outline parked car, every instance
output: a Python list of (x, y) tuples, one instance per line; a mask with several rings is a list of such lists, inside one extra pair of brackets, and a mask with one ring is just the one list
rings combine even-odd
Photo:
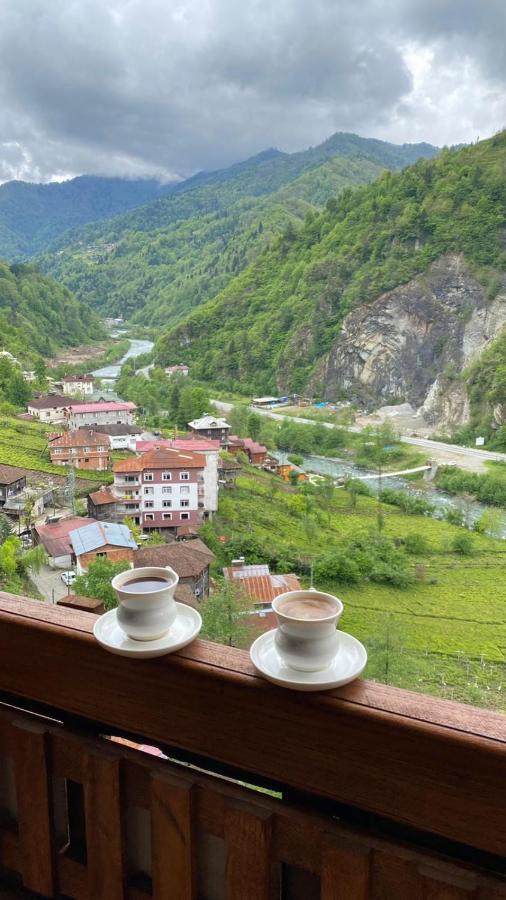
[(75, 582), (76, 578), (76, 572), (69, 570), (61, 573), (61, 579), (67, 586), (71, 586)]

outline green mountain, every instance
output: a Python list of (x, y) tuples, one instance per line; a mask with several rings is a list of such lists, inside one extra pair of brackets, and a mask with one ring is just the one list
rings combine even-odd
[(51, 278), (42, 275), (31, 265), (12, 265), (0, 260), (0, 318), (1, 350), (7, 350), (28, 366), (39, 354), (46, 358), (56, 352), (59, 347), (77, 345), (95, 340), (103, 336), (102, 327), (95, 313), (80, 303), (68, 289), (58, 284)]
[(164, 185), (157, 181), (148, 179), (129, 179), (92, 176), (82, 176), (60, 183), (38, 184), (17, 181), (11, 181), (0, 185), (0, 256), (12, 260), (30, 257), (42, 251), (59, 235), (67, 229), (113, 215), (156, 198), (171, 190), (173, 185)]
[(298, 225), (305, 215), (350, 184), (359, 184), (373, 180), (388, 166), (401, 167), (421, 155), (435, 155), (438, 150), (426, 144), (397, 146), (352, 135), (337, 134), (318, 147), (299, 153), (288, 154), (270, 150), (246, 161), (217, 172), (200, 174), (174, 187), (168, 196), (127, 213), (65, 234), (40, 261), (42, 267), (69, 286), (83, 300), (111, 313), (120, 314), (135, 321), (157, 326), (176, 321), (195, 307), (218, 293), (290, 224)]
[[(374, 184), (343, 191), (339, 198), (328, 202), (325, 211), (309, 218), (300, 229), (290, 227), (223, 291), (157, 340), (158, 359), (163, 363), (182, 362), (191, 363), (193, 376), (227, 388), (241, 387), (255, 394), (280, 390), (301, 390), (309, 384), (325, 396), (363, 396), (362, 387), (370, 388), (370, 399), (401, 398), (402, 387), (388, 383), (388, 372), (399, 357), (396, 339), (410, 350), (409, 371), (429, 365), (436, 371), (438, 354), (442, 366), (451, 334), (437, 331), (441, 312), (452, 306), (447, 328), (459, 327), (463, 365), (472, 348), (473, 330), (488, 316), (487, 308), (504, 288), (506, 205), (506, 131), (491, 139), (463, 149), (443, 151), (437, 159), (422, 159), (400, 173), (385, 172)], [(476, 341), (476, 354), (500, 324), (504, 303)], [(375, 384), (375, 372), (385, 372), (384, 383)], [(424, 345), (431, 345), (431, 357), (425, 360)], [(346, 341), (340, 338), (344, 321)]]

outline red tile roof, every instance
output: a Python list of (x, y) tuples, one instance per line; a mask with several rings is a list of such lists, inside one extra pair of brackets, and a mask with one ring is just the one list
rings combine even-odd
[(66, 383), (93, 382), (95, 380), (94, 376), (91, 374), (87, 374), (83, 375), (65, 375), (62, 380)]
[(49, 448), (50, 452), (54, 448), (67, 448), (96, 447), (101, 446), (108, 450), (109, 446), (109, 442), (104, 435), (99, 434), (91, 430), (84, 430), (78, 429), (78, 430), (67, 432), (58, 436), (49, 438), (50, 444)]
[(193, 437), (194, 438), (182, 438), (150, 440), (145, 441), (141, 440), (136, 441), (136, 451), (142, 453), (155, 448), (158, 446), (171, 448), (176, 450), (198, 452), (204, 452), (213, 450), (219, 451), (221, 447), (220, 440), (205, 439)]
[(200, 454), (189, 452), (184, 453), (173, 448), (161, 447), (158, 449), (154, 449), (142, 454), (141, 456), (118, 461), (113, 466), (114, 473), (137, 472), (154, 469), (173, 469), (204, 468), (205, 462)]
[(95, 506), (108, 504), (115, 503), (117, 499), (107, 488), (101, 488), (101, 489), (88, 495), (92, 501)]
[(119, 402), (107, 401), (92, 403), (74, 403), (68, 404), (68, 398), (66, 398), (65, 402), (68, 406), (70, 411), (76, 414), (101, 412), (99, 411), (107, 412), (132, 411), (137, 409), (136, 405), (129, 401)]
[(215, 556), (199, 538), (189, 541), (168, 543), (153, 547), (144, 547), (137, 550), (134, 555), (134, 567), (151, 566), (170, 566), (176, 571), (180, 578), (198, 577), (210, 564), (214, 560)]
[[(293, 574), (262, 574), (268, 567), (244, 566), (242, 568), (228, 567), (223, 569), (224, 574), (227, 579), (243, 589), (253, 601), (266, 603), (271, 602), (277, 596), (288, 591), (301, 590), (301, 585), (297, 577)], [(258, 569), (258, 574), (254, 572)]]
[(72, 547), (69, 536), (71, 531), (77, 528), (97, 522), (94, 518), (69, 516), (54, 523), (33, 526), (34, 530), (45, 548), (49, 556), (54, 558), (68, 555), (72, 553)]

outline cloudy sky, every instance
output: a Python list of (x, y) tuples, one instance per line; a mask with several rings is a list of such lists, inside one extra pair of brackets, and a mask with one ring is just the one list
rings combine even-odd
[(506, 3), (502, 0), (0, 0), (0, 181), (16, 178), (44, 181), (84, 173), (178, 176), (231, 163), (271, 146), (290, 151), (317, 144), (339, 129), (399, 142), (424, 140), (441, 145), (484, 138), (506, 125)]

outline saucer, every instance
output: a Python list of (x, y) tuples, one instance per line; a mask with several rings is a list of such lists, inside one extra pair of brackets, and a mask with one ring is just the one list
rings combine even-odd
[(102, 647), (112, 653), (123, 656), (142, 658), (154, 658), (174, 652), (184, 647), (196, 638), (202, 626), (202, 621), (199, 612), (186, 604), (176, 602), (177, 615), (168, 632), (162, 637), (155, 640), (141, 641), (129, 638), (119, 625), (117, 619), (117, 609), (113, 609), (99, 617), (95, 623), (93, 630), (95, 638)]
[(257, 671), (270, 681), (280, 686), (301, 691), (311, 691), (326, 690), (342, 686), (356, 679), (363, 671), (367, 662), (367, 653), (364, 647), (356, 638), (339, 630), (339, 648), (332, 662), (325, 669), (314, 672), (304, 672), (293, 669), (283, 662), (276, 649), (274, 641), (277, 628), (273, 629), (258, 637), (250, 648), (250, 657)]

